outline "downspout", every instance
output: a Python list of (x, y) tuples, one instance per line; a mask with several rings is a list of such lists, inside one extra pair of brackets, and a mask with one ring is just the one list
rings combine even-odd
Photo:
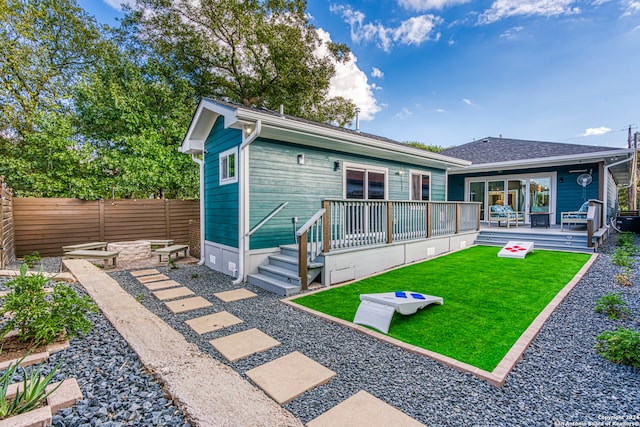
[(244, 282), (244, 265), (246, 233), (245, 228), (245, 217), (244, 208), (246, 203), (245, 196), (245, 185), (246, 187), (245, 173), (248, 173), (248, 160), (246, 154), (246, 149), (259, 135), (261, 131), (261, 120), (255, 121), (255, 128), (250, 134), (246, 134), (245, 128), (241, 131), (243, 136), (238, 155), (239, 174), (238, 177), (238, 189), (239, 193), (238, 202), (238, 239), (239, 244), (238, 251), (239, 256), (238, 261), (238, 276), (232, 283), (234, 286)]
[[(204, 229), (205, 225), (204, 218), (204, 199), (205, 201), (204, 192), (205, 192), (204, 185), (204, 160), (196, 157), (195, 154), (192, 154), (192, 160), (199, 165), (199, 172), (200, 180), (199, 184), (200, 188), (200, 222), (199, 226), (200, 236), (200, 259), (197, 265), (205, 265), (204, 235)], [(203, 158), (206, 150), (203, 149)]]
[[(605, 180), (604, 190), (604, 194), (603, 207), (606, 220), (605, 221), (605, 226), (609, 227), (608, 220), (608, 186)], [(635, 153), (634, 156), (622, 160), (612, 164), (604, 166), (604, 179), (607, 180), (608, 178), (608, 173), (610, 168), (629, 161), (635, 159)], [(622, 186), (622, 188), (626, 188), (632, 185), (635, 177), (631, 177), (629, 185)]]

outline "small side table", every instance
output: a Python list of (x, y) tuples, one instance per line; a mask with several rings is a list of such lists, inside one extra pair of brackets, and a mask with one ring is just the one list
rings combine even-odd
[(530, 220), (531, 228), (537, 227), (541, 227), (550, 228), (550, 218), (551, 212), (537, 212), (535, 213), (530, 213)]

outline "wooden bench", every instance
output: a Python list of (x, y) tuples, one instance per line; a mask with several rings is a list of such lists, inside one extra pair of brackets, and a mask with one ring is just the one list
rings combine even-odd
[(73, 259), (100, 259), (104, 261), (104, 269), (109, 268), (109, 260), (112, 260), (112, 267), (116, 267), (116, 259), (119, 253), (118, 252), (114, 252), (102, 250), (76, 250), (63, 254), (64, 258)]
[(63, 252), (65, 253), (78, 250), (94, 250), (94, 249), (106, 251), (107, 247), (107, 242), (91, 242), (87, 243), (79, 244), (64, 246), (62, 248)]
[(170, 261), (172, 254), (176, 254), (176, 258), (180, 252), (184, 252), (184, 257), (187, 257), (189, 253), (189, 245), (171, 245), (166, 247), (157, 249), (156, 252), (159, 258), (159, 262), (163, 261), (162, 260), (162, 255), (167, 255), (167, 262)]
[(175, 240), (170, 239), (164, 240), (148, 240), (148, 239), (144, 241), (148, 241), (151, 245), (152, 249), (158, 248), (161, 247), (167, 247), (173, 245), (174, 241)]

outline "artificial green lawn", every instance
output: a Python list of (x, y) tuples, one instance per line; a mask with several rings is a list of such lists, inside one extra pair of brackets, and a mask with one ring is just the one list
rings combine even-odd
[(590, 258), (590, 254), (538, 250), (528, 254), (525, 259), (498, 258), (499, 247), (476, 246), (424, 262), (400, 268), (344, 286), (337, 287), (295, 299), (294, 303), (352, 322), (359, 304), (359, 294), (399, 291), (405, 290), (442, 297), (444, 302), (443, 306), (432, 304), (412, 315), (405, 316), (394, 312), (388, 335), (400, 340), (441, 354), (491, 372), (534, 319), (575, 275)]

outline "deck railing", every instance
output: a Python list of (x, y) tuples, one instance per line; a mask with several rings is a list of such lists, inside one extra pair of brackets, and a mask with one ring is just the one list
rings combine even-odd
[(299, 248), (298, 272), (300, 277), (302, 290), (307, 289), (307, 279), (308, 265), (321, 253), (327, 253), (337, 250), (357, 248), (412, 240), (451, 235), (480, 229), (480, 204), (476, 202), (432, 202), (410, 201), (332, 200), (328, 199), (322, 202), (322, 208), (315, 214), (296, 232)]

